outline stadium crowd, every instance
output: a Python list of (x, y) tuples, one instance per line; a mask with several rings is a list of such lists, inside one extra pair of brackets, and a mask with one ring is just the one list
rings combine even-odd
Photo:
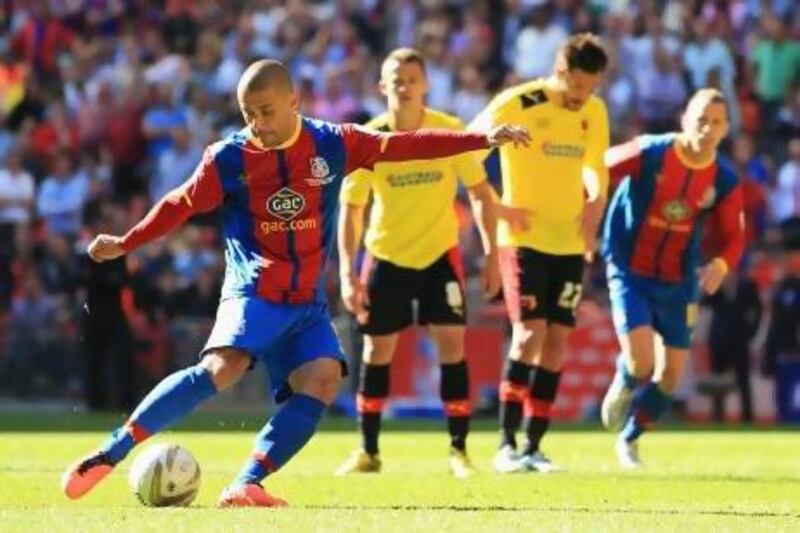
[[(779, 353), (798, 352), (798, 302), (786, 304), (781, 290), (799, 291), (800, 269), (796, 255), (800, 218), (800, 7), (792, 0), (492, 0), (346, 0), (314, 2), (266, 0), (224, 2), (219, 0), (64, 0), (12, 2), (0, 6), (0, 388), (21, 396), (87, 396), (90, 408), (128, 407), (142, 383), (129, 381), (134, 367), (147, 383), (166, 374), (175, 347), (194, 320), (213, 318), (223, 269), (214, 214), (196, 219), (172, 239), (148, 247), (124, 261), (101, 268), (86, 260), (87, 236), (100, 230), (121, 232), (141, 217), (153, 201), (189, 177), (207, 144), (242, 126), (234, 91), (244, 67), (255, 58), (271, 57), (285, 60), (297, 81), (302, 113), (330, 120), (364, 122), (385, 109), (377, 84), (377, 68), (387, 52), (398, 46), (415, 46), (425, 55), (430, 86), (428, 105), (470, 121), (500, 88), (550, 73), (556, 48), (573, 32), (592, 31), (602, 36), (614, 60), (601, 90), (609, 110), (613, 143), (643, 132), (672, 131), (689, 93), (702, 86), (717, 86), (731, 102), (732, 133), (725, 147), (744, 183), (748, 252), (741, 277), (745, 278), (765, 264), (779, 273), (755, 279), (766, 316), (774, 315), (761, 368), (772, 373)], [(473, 237), (464, 251), (468, 270), (475, 274), (480, 257), (479, 240)], [(111, 396), (92, 387), (109, 379), (126, 384)], [(88, 362), (111, 358), (119, 364), (105, 371)], [(603, 279), (599, 274), (594, 297), (602, 301)], [(338, 302), (335, 276), (331, 276), (331, 301)]]

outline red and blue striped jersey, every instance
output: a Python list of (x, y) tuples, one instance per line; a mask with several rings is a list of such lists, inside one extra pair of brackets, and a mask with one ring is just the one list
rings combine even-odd
[(649, 135), (640, 136), (627, 143), (613, 147), (606, 153), (611, 179), (619, 184), (610, 203), (603, 228), (603, 254), (607, 261), (622, 269), (647, 277), (670, 283), (696, 283), (696, 270), (700, 262), (700, 245), (705, 220), (710, 217), (718, 227), (722, 242), (720, 256), (730, 270), (737, 267), (744, 248), (743, 212), (741, 187), (731, 166), (719, 156), (701, 168), (696, 168), (686, 162), (677, 150), (675, 133), (655, 136)]
[(487, 148), (486, 135), (445, 130), (421, 130), (399, 133), (383, 133), (350, 124), (338, 125), (301, 117), (294, 138), (273, 149), (262, 149), (246, 128), (207, 148), (202, 161), (189, 179), (154, 206), (144, 219), (123, 237), (122, 248), (129, 251), (172, 230), (193, 214), (221, 207), (226, 266), (222, 297), (257, 296), (279, 303), (302, 303), (316, 299), (324, 301), (323, 269), (335, 239), (339, 192), (345, 176), (356, 169), (373, 167), (376, 162), (445, 157), (459, 153)]

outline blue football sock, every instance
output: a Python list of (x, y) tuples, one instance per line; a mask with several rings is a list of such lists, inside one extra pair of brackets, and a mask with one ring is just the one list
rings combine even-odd
[(624, 355), (620, 353), (617, 358), (616, 363), (616, 373), (617, 379), (621, 379), (625, 388), (629, 390), (635, 390), (641, 382), (641, 380), (633, 375), (630, 370), (627, 363), (627, 359)]
[(315, 432), (326, 405), (319, 400), (304, 394), (294, 394), (287, 402), (268, 422), (257, 436), (255, 444), (255, 451), (252, 457), (241, 471), (234, 484), (258, 483), (271, 473), (279, 469), (291, 459), (308, 441)]
[(204, 401), (216, 394), (217, 390), (207, 369), (198, 365), (195, 365), (172, 374), (164, 379), (143, 399), (124, 426), (114, 431), (101, 448), (107, 453), (114, 465), (124, 459), (135, 445), (184, 417)]
[(639, 389), (634, 394), (631, 412), (626, 423), (621, 432), (622, 437), (627, 441), (631, 442), (637, 439), (659, 419), (668, 409), (671, 403), (672, 396), (663, 391), (656, 383), (651, 382)]

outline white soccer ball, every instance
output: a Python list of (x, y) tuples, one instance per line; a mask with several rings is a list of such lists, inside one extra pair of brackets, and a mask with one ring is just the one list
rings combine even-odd
[(201, 478), (201, 471), (198, 463), (189, 451), (184, 447), (174, 444), (156, 444), (148, 447), (137, 456), (132, 465), (129, 474), (129, 483), (134, 493), (143, 505), (156, 507), (175, 506), (188, 506), (195, 498), (199, 490)]

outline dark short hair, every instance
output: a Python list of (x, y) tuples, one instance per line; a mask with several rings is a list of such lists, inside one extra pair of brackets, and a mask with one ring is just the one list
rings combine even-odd
[(418, 64), (424, 72), (426, 68), (426, 63), (423, 55), (417, 50), (412, 48), (405, 47), (401, 48), (398, 48), (389, 53), (382, 64), (381, 71), (382, 72), (384, 67), (391, 61), (395, 61), (401, 64), (414, 63)]
[(243, 94), (255, 91), (261, 91), (270, 88), (276, 88), (292, 90), (293, 85), (290, 73), (286, 66), (281, 61), (270, 59), (263, 59), (250, 64), (242, 75), (237, 88), (237, 94), (240, 98)]
[(608, 55), (599, 37), (591, 33), (580, 33), (572, 36), (562, 45), (558, 52), (559, 56), (562, 56), (568, 70), (580, 70), (590, 74), (602, 73), (606, 68), (608, 64)]

